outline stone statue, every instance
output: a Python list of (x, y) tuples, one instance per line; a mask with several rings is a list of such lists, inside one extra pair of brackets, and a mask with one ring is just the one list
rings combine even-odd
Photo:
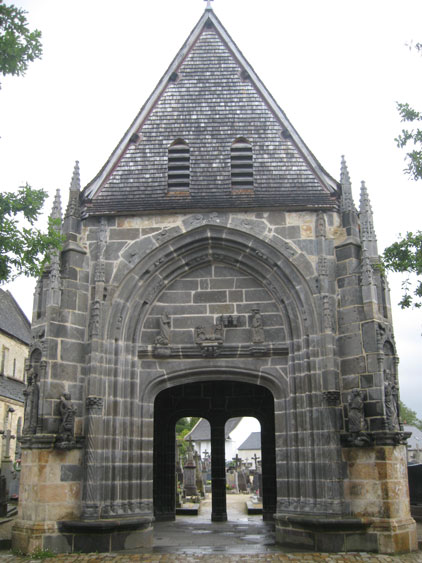
[(22, 392), (25, 398), (24, 413), (24, 421), (23, 434), (35, 434), (36, 432), (38, 420), (39, 390), (39, 386), (37, 380), (38, 376), (35, 372), (33, 368), (30, 368), (28, 375), (28, 381), (26, 389)]
[(349, 396), (349, 432), (353, 433), (357, 433), (364, 432), (367, 428), (366, 421), (364, 415), (364, 403), (362, 393), (359, 389), (354, 389)]
[(60, 398), (60, 405), (59, 407), (61, 419), (56, 446), (64, 449), (69, 448), (75, 443), (74, 434), (74, 426), (76, 411), (76, 407), (72, 404), (70, 393), (63, 393)]
[(264, 343), (265, 339), (264, 334), (262, 317), (259, 309), (253, 309), (252, 312), (253, 315), (251, 327), (252, 329), (252, 342), (259, 344)]
[(165, 311), (160, 318), (159, 325), (160, 323), (160, 335), (156, 337), (155, 342), (156, 345), (166, 346), (169, 344), (170, 334), (170, 316)]
[(390, 373), (387, 369), (384, 373), (384, 397), (385, 411), (387, 422), (387, 426), (390, 431), (399, 430), (399, 408), (398, 389), (394, 382), (391, 381)]

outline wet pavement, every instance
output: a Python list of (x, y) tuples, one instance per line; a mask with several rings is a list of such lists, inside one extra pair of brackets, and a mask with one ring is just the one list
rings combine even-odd
[[(197, 562), (222, 562), (301, 561), (310, 563), (322, 561), (340, 563), (362, 562), (385, 563), (401, 562), (405, 563), (422, 562), (422, 552), (396, 556), (378, 555), (366, 553), (330, 554), (306, 552), (295, 552), (291, 549), (283, 548), (275, 543), (274, 525), (263, 521), (260, 515), (246, 515), (246, 502), (249, 497), (245, 495), (228, 495), (228, 522), (220, 523), (211, 522), (211, 500), (202, 502), (199, 516), (178, 516), (175, 522), (157, 522), (154, 526), (154, 547), (110, 554), (70, 554), (57, 555), (47, 560), (65, 563), (92, 563), (114, 561), (118, 563), (141, 562), (182, 562), (186, 563)], [(36, 560), (29, 557), (23, 557), (0, 551), (0, 562), (5, 561), (27, 562)]]
[(201, 554), (251, 554), (280, 552), (280, 547), (275, 545), (274, 525), (263, 521), (261, 516), (248, 516), (246, 512), (246, 501), (250, 498), (246, 495), (228, 495), (228, 522), (211, 522), (211, 500), (207, 499), (201, 503), (200, 511), (198, 516), (178, 516), (174, 522), (157, 522), (154, 526), (154, 544), (153, 553), (176, 553), (195, 554), (200, 550)]

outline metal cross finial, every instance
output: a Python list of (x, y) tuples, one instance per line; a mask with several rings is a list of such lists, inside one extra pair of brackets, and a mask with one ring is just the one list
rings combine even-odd
[(211, 6), (211, 2), (214, 0), (203, 0), (207, 2), (206, 10), (207, 9), (212, 9)]

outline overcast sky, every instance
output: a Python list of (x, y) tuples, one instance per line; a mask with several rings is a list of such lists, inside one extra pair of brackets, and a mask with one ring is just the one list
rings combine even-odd
[[(357, 206), (361, 179), (365, 180), (371, 197), (380, 252), (402, 232), (421, 228), (422, 182), (416, 183), (403, 174), (403, 155), (393, 141), (402, 128), (395, 106), (395, 101), (406, 101), (422, 111), (422, 58), (407, 48), (405, 43), (422, 41), (422, 2), (418, 0), (287, 0), (216, 0), (212, 3), (216, 14), (306, 143), (327, 171), (338, 180), (341, 154), (346, 156)], [(201, 15), (206, 5), (202, 0), (17, 0), (13, 3), (27, 10), (30, 26), (42, 30), (43, 59), (32, 64), (25, 77), (1, 79), (0, 97), (0, 190), (11, 190), (27, 182), (52, 194), (60, 187), (65, 205), (75, 159), (80, 161), (82, 185), (86, 185), (98, 172), (163, 74)], [(401, 396), (405, 403), (422, 415), (421, 351), (422, 347), (422, 312), (413, 310), (403, 312), (396, 306), (394, 312), (396, 342), (400, 358)], [(24, 279), (7, 286), (30, 318), (34, 282)], [(393, 304), (400, 300), (400, 278), (390, 276)]]

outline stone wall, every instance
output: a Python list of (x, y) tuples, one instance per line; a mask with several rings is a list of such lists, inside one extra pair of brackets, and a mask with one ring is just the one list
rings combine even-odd
[[(354, 545), (395, 551), (380, 540), (382, 533), (375, 529), (375, 540), (369, 540), (368, 525), (358, 511), (358, 499), (344, 491), (344, 485), (355, 481), (352, 464), (342, 456), (341, 439), (350, 446), (369, 445), (378, 431), (380, 440), (400, 438), (399, 428), (387, 429), (383, 369), (395, 373), (396, 363), (389, 322), (377, 305), (375, 289), (364, 284), (359, 241), (349, 238), (336, 212), (250, 212), (182, 214), (156, 216), (90, 218), (81, 222), (80, 231), (63, 251), (61, 300), (50, 299), (50, 306), (37, 318), (33, 350), (40, 350), (46, 364), (40, 382), (40, 408), (37, 434), (26, 440), (28, 458), (42, 454), (42, 435), (53, 444), (60, 424), (59, 400), (61, 392), (70, 392), (76, 409), (76, 443), (84, 435), (84, 468), (76, 498), (71, 498), (70, 484), (59, 481), (35, 489), (21, 500), (23, 509), (32, 498), (41, 511), (20, 519), (16, 528), (17, 543), (34, 542), (33, 521), (44, 527), (44, 540), (74, 548), (79, 542), (76, 524), (69, 524), (65, 511), (74, 510), (86, 527), (92, 521), (107, 521), (109, 527), (129, 518), (137, 523), (139, 535), (129, 541), (150, 542), (154, 505), (161, 503), (167, 517), (172, 511), (171, 499), (154, 501), (154, 440), (155, 400), (167, 388), (189, 390), (192, 383), (230, 381), (266, 387), (274, 399), (274, 431), (265, 447), (275, 461), (269, 472), (276, 485), (278, 540), (296, 539), (297, 544), (328, 548), (325, 531), (305, 532), (303, 517), (325, 517), (332, 534), (346, 522), (359, 530), (356, 540), (350, 540), (351, 529), (342, 530), (336, 541), (347, 549)], [(352, 430), (349, 394), (355, 390), (362, 398), (362, 428)], [(53, 498), (53, 484), (69, 497), (69, 502), (56, 507)], [(62, 523), (61, 532), (50, 532), (49, 506)], [(401, 516), (397, 521), (411, 535), (412, 521)], [(52, 469), (59, 453), (48, 453)], [(124, 542), (110, 534), (104, 543)], [(33, 458), (36, 468), (46, 465), (37, 457)], [(217, 424), (224, 428), (223, 417)]]

